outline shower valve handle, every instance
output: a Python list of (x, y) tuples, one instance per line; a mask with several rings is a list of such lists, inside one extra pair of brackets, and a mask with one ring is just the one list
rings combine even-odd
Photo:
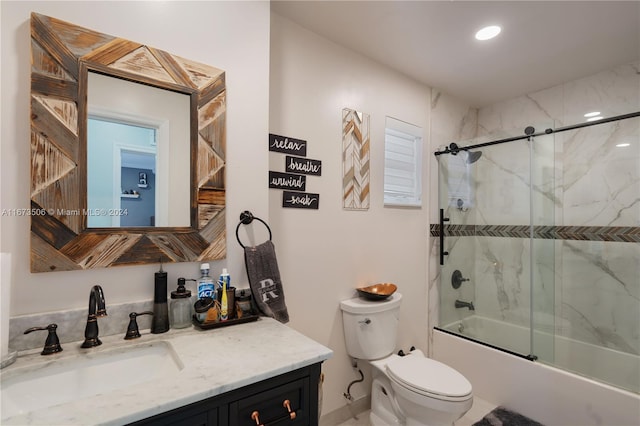
[(458, 289), (462, 284), (464, 282), (469, 281), (469, 279), (468, 278), (464, 278), (460, 270), (455, 270), (452, 275), (451, 280), (452, 286), (454, 289)]

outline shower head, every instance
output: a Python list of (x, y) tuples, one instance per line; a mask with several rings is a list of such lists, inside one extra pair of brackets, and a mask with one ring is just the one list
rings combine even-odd
[(477, 151), (473, 152), (465, 148), (461, 148), (455, 143), (451, 143), (448, 148), (450, 153), (455, 156), (461, 151), (465, 151), (467, 154), (466, 163), (471, 164), (477, 161), (481, 157), (482, 153), (481, 151)]
[(474, 163), (479, 160), (482, 155), (482, 152), (480, 151), (467, 151), (467, 161), (466, 159), (467, 164), (471, 164)]

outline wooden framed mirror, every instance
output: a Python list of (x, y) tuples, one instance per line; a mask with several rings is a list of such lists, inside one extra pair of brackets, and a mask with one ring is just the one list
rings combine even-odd
[[(74, 270), (163, 262), (167, 263), (223, 259), (226, 255), (225, 198), (226, 110), (225, 74), (222, 70), (179, 57), (145, 45), (94, 31), (33, 12), (31, 18), (31, 263), (31, 272)], [(89, 72), (112, 77), (181, 94), (188, 96), (189, 122), (188, 146), (190, 163), (188, 193), (190, 226), (172, 226), (88, 227), (88, 216), (93, 213), (87, 206), (87, 126), (88, 108), (87, 97)], [(140, 172), (141, 183), (147, 185), (145, 173)], [(116, 209), (98, 214), (122, 214)]]

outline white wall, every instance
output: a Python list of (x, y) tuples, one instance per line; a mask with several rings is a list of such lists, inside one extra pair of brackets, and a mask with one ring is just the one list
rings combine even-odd
[[(322, 160), (322, 177), (308, 176), (306, 192), (320, 193), (320, 210), (282, 209), (281, 190), (270, 189), (270, 220), (291, 321), (291, 326), (334, 350), (334, 357), (325, 363), (324, 414), (346, 404), (342, 396), (349, 382), (359, 377), (351, 368), (345, 347), (339, 301), (355, 296), (355, 287), (382, 282), (395, 282), (404, 296), (401, 308), (398, 348), (407, 350), (412, 344), (426, 351), (427, 338), (427, 285), (428, 191), (438, 184), (426, 180), (428, 161), (424, 161), (423, 209), (384, 208), (383, 202), (384, 127), (387, 115), (423, 128), (427, 148), (431, 89), (325, 39), (278, 15), (272, 14), (271, 57), (270, 132), (308, 141), (307, 158)], [(347, 211), (342, 208), (342, 136), (341, 114), (344, 107), (370, 114), (371, 154), (371, 208), (367, 211)], [(284, 171), (284, 154), (270, 153), (270, 170)], [(356, 399), (371, 391), (368, 381), (351, 388)], [(267, 175), (258, 185), (267, 186)], [(425, 156), (432, 155), (425, 149)]]
[[(268, 130), (269, 54), (269, 2), (12, 2), (2, 1), (1, 6), (1, 79), (2, 87), (1, 114), (1, 208), (29, 208), (30, 153), (29, 149), (30, 15), (32, 11), (57, 18), (104, 33), (147, 44), (179, 56), (217, 67), (226, 71), (227, 95), (227, 218), (228, 260), (213, 263), (213, 273), (218, 273), (224, 265), (228, 267), (236, 285), (248, 287), (242, 251), (235, 241), (235, 229), (240, 212), (247, 209), (268, 220), (268, 191), (263, 183), (268, 170), (268, 157), (264, 152)], [(29, 273), (29, 218), (1, 216), (1, 251), (13, 253), (11, 316), (86, 306), (90, 287), (95, 284), (103, 285), (107, 302), (112, 303), (151, 299), (153, 292), (153, 272), (159, 268), (155, 265), (111, 268), (95, 270), (33, 274)], [(172, 285), (179, 276), (198, 277), (200, 267), (195, 263), (164, 265)]]

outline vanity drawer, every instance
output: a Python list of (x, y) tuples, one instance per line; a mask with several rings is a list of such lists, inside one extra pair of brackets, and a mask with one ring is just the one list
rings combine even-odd
[[(129, 426), (255, 426), (260, 423), (269, 426), (318, 426), (318, 395), (321, 364), (316, 363), (261, 381), (228, 392), (132, 423)], [(289, 400), (289, 406), (295, 414), (293, 420), (284, 403)], [(251, 417), (254, 411), (258, 412), (258, 423)]]
[(278, 386), (235, 401), (229, 405), (229, 426), (254, 426), (258, 424), (267, 426), (286, 425), (308, 425), (310, 408), (309, 383), (308, 377)]

